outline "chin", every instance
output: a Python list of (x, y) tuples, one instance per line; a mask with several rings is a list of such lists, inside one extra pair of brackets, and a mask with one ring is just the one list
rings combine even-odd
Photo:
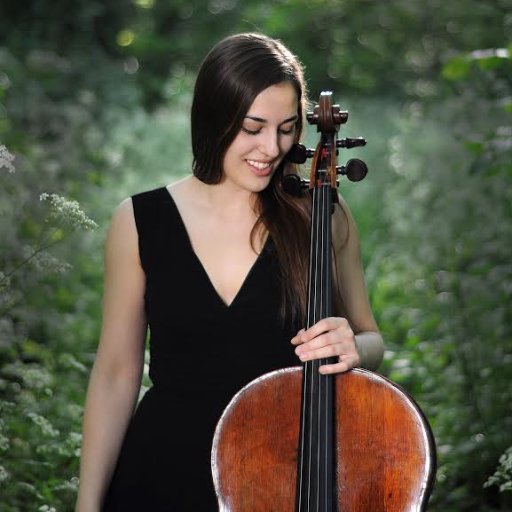
[(265, 177), (258, 178), (251, 187), (253, 192), (260, 192), (266, 189), (269, 185), (272, 179), (273, 175), (274, 174), (271, 174)]

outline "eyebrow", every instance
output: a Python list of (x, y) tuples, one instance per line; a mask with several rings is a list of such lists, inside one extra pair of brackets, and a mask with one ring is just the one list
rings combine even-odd
[[(257, 122), (265, 123), (268, 121), (265, 119), (254, 116), (247, 115), (246, 117), (245, 115), (245, 119), (249, 119), (253, 120)], [(282, 122), (281, 121), (280, 125), (285, 124), (289, 122), (295, 121), (298, 119), (298, 115), (295, 115), (291, 117), (286, 119)]]

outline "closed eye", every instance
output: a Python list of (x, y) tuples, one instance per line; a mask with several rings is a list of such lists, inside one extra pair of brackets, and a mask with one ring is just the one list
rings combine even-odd
[[(278, 130), (280, 134), (285, 135), (291, 135), (295, 132), (297, 123), (298, 116), (294, 115), (284, 120), (279, 126)], [(243, 125), (241, 130), (245, 133), (251, 135), (258, 135), (264, 126), (260, 126), (253, 130)], [(249, 124), (253, 122), (266, 124), (267, 120), (264, 119), (257, 116), (247, 115), (245, 119), (249, 120)]]
[[(279, 133), (283, 134), (284, 135), (290, 135), (294, 133), (295, 131), (295, 124), (288, 128), (279, 128)], [(242, 131), (247, 134), (252, 135), (257, 135), (261, 132), (261, 128), (255, 129), (257, 130), (252, 130), (245, 127), (242, 127)]]
[(295, 124), (288, 128), (280, 128), (279, 130), (281, 134), (286, 135), (290, 135), (294, 133), (295, 131)]
[(261, 132), (261, 128), (260, 128), (256, 130), (251, 130), (247, 128), (243, 127), (242, 126), (242, 131), (250, 135), (256, 135), (260, 133)]

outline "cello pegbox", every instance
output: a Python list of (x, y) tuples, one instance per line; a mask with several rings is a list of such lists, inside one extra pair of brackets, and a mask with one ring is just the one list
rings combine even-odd
[(317, 132), (328, 132), (333, 133), (338, 131), (339, 125), (347, 122), (348, 118), (348, 112), (340, 109), (339, 105), (332, 105), (332, 91), (324, 91), (320, 93), (319, 104), (315, 105), (313, 112), (307, 112), (306, 117), (307, 121), (311, 124), (317, 125)]

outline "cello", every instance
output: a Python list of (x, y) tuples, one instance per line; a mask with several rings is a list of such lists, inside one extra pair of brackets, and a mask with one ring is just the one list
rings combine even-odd
[[(300, 367), (286, 368), (267, 373), (248, 384), (235, 395), (222, 414), (215, 431), (211, 456), (212, 474), (220, 512), (413, 512), (425, 510), (435, 475), (435, 443), (430, 427), (420, 408), (408, 394), (396, 384), (376, 373), (357, 368), (338, 375), (321, 375), (318, 370), (321, 365), (334, 362), (333, 358), (305, 361)], [(333, 104), (331, 92), (323, 92), (313, 112), (307, 114), (309, 124), (316, 124), (320, 139), (315, 152), (297, 144), (290, 159), (301, 164), (309, 157), (313, 157), (309, 182), (290, 174), (288, 188), (296, 193), (307, 186), (312, 194), (311, 232), (306, 329), (332, 314), (331, 214), (337, 197), (338, 175), (345, 175), (352, 181), (363, 179), (367, 171), (366, 165), (359, 159), (350, 159), (345, 166), (337, 166), (336, 159), (339, 148), (348, 148), (365, 144), (364, 139), (337, 138), (340, 125), (347, 121), (349, 114)]]

